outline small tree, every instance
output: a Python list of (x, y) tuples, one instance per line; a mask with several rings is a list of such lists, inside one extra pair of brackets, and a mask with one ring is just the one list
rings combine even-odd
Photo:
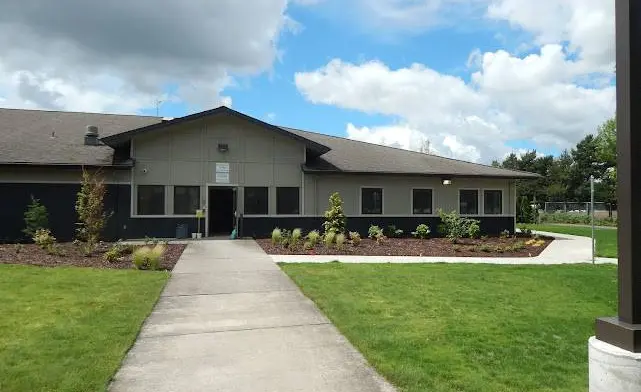
[(86, 253), (92, 253), (99, 240), (102, 231), (109, 217), (104, 211), (104, 197), (106, 192), (106, 188), (103, 180), (97, 174), (91, 174), (83, 168), (81, 189), (78, 193), (75, 208), (79, 219), (77, 231), (77, 236), (79, 240), (86, 242)]
[(34, 237), (35, 234), (38, 229), (49, 229), (48, 214), (46, 207), (40, 203), (41, 202), (32, 195), (31, 196), (31, 202), (28, 206), (24, 214), (25, 227), (22, 231), (30, 238)]
[(346, 217), (343, 211), (343, 205), (342, 200), (338, 192), (334, 192), (329, 199), (329, 206), (328, 210), (324, 213), (325, 221), (323, 223), (323, 227), (326, 234), (330, 232), (336, 234), (340, 233), (344, 233), (346, 229)]

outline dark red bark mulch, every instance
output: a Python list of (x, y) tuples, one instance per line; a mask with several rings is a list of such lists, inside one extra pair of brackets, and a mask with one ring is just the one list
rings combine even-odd
[[(0, 244), (0, 264), (20, 264), (53, 267), (60, 266), (71, 266), (101, 268), (122, 269), (134, 268), (131, 259), (131, 255), (124, 256), (121, 260), (114, 262), (109, 262), (104, 259), (103, 255), (114, 244), (108, 243), (102, 243), (94, 253), (94, 254), (88, 257), (83, 255), (79, 246), (69, 242), (69, 243), (58, 243), (62, 255), (51, 255), (41, 248), (34, 244)], [(161, 260), (161, 270), (172, 270), (186, 246), (183, 244), (168, 244), (166, 251)]]
[[(321, 242), (313, 250), (304, 250), (302, 244), (293, 249), (271, 244), (271, 239), (257, 239), (258, 243), (267, 254), (281, 254), (290, 255), (294, 254), (307, 255), (352, 255), (375, 256), (394, 256), (477, 257), (531, 257), (539, 255), (554, 239), (541, 237), (543, 244), (539, 246), (525, 245), (530, 238), (505, 238), (491, 237), (486, 239), (465, 239), (456, 244), (445, 238), (416, 239), (412, 238), (388, 238), (381, 244), (369, 239), (362, 239), (361, 243), (357, 246), (347, 243), (339, 250), (334, 246), (328, 248)], [(518, 242), (522, 242), (526, 247), (518, 252), (509, 248)]]

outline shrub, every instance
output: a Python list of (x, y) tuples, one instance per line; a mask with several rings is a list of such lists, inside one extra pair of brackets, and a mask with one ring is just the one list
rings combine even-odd
[(523, 250), (526, 247), (524, 242), (523, 241), (519, 241), (514, 244), (513, 243), (512, 250), (516, 252)]
[(309, 232), (306, 237), (309, 242), (314, 246), (317, 244), (318, 244), (320, 238), (320, 234), (317, 230), (313, 230)]
[(114, 245), (113, 247), (112, 247), (106, 252), (103, 255), (104, 260), (111, 263), (118, 261), (122, 256), (119, 249)]
[(346, 217), (343, 211), (343, 205), (342, 200), (338, 192), (334, 192), (329, 199), (329, 206), (328, 210), (324, 214), (325, 220), (323, 223), (323, 228), (325, 233), (331, 232), (336, 234), (345, 232), (346, 222)]
[(519, 225), (519, 229), (522, 234), (529, 237), (530, 236), (532, 235), (532, 231), (528, 226), (524, 225)]
[(453, 245), (452, 248), (454, 252), (459, 252), (461, 251), (461, 247), (457, 245)]
[(79, 218), (77, 233), (79, 239), (88, 243), (88, 248), (92, 253), (99, 240), (100, 235), (110, 215), (104, 212), (104, 197), (106, 193), (106, 187), (103, 180), (96, 174), (91, 174), (83, 168), (81, 188), (78, 193), (75, 208)]
[(368, 237), (371, 239), (375, 239), (378, 237), (383, 235), (383, 231), (379, 226), (375, 225), (370, 225), (370, 226), (368, 230)]
[(281, 243), (282, 239), (282, 231), (278, 228), (274, 228), (271, 234), (271, 240), (273, 245), (276, 245)]
[(479, 246), (479, 250), (482, 252), (488, 252), (488, 253), (492, 251), (492, 247), (486, 244), (484, 244)]
[(309, 240), (304, 242), (303, 248), (306, 250), (312, 250), (314, 248), (314, 244), (310, 241)]
[(523, 196), (517, 199), (517, 221), (524, 223), (535, 223), (537, 220), (537, 215), (538, 211), (534, 208), (532, 206), (527, 196)]
[(505, 248), (501, 247), (503, 246), (497, 245), (494, 249), (495, 252), (498, 253), (504, 253), (505, 249)]
[(395, 225), (388, 225), (385, 232), (384, 233), (386, 236), (394, 238), (396, 237), (400, 237), (403, 235), (404, 231), (400, 229), (397, 229)]
[[(591, 216), (587, 213), (577, 213), (556, 212), (552, 213), (542, 213), (540, 216), (540, 223), (557, 223), (578, 224), (591, 225)], [(599, 218), (595, 217), (595, 225), (600, 226), (617, 226), (617, 218)]]
[(292, 230), (290, 240), (290, 247), (294, 247), (298, 246), (298, 245), (302, 239), (302, 231), (300, 228), (296, 228)]
[(472, 220), (469, 224), (468, 230), (468, 234), (470, 238), (478, 238), (480, 235), (480, 228), (479, 221), (477, 220)]
[(136, 269), (145, 270), (158, 270), (160, 267), (160, 262), (162, 257), (166, 250), (166, 246), (162, 244), (158, 244), (153, 247), (148, 246), (144, 246), (137, 249), (133, 252), (133, 256), (132, 260), (134, 265)]
[(354, 231), (350, 232), (349, 233), (350, 240), (353, 246), (359, 246), (361, 242), (361, 237), (359, 233)]
[(39, 246), (40, 248), (45, 249), (50, 246), (56, 242), (56, 238), (52, 235), (49, 229), (37, 229), (32, 238), (35, 244)]
[(324, 243), (327, 248), (330, 248), (335, 241), (336, 239), (336, 235), (338, 235), (334, 232), (330, 231), (328, 232), (326, 232), (323, 239)]
[(473, 235), (478, 236), (480, 233), (479, 221), (473, 219), (460, 217), (456, 212), (446, 213), (441, 210), (439, 212), (442, 223), (440, 227), (443, 234), (454, 243), (458, 242), (461, 238), (470, 237)]
[(133, 245), (128, 245), (122, 244), (120, 241), (116, 243), (102, 255), (106, 262), (115, 262), (122, 258), (125, 254), (131, 254), (133, 251)]
[(335, 238), (336, 248), (338, 249), (342, 249), (347, 239), (345, 234), (343, 233), (338, 233)]
[(38, 229), (47, 229), (49, 226), (48, 217), (48, 213), (46, 207), (40, 203), (41, 202), (32, 195), (31, 198), (31, 202), (28, 206), (24, 214), (25, 229), (21, 230), (32, 239)]
[(505, 239), (509, 238), (510, 236), (510, 231), (506, 229), (506, 230), (501, 231), (500, 236), (500, 238)]
[(65, 254), (63, 250), (60, 246), (60, 245), (56, 243), (52, 243), (45, 248), (46, 253), (50, 255), (59, 256), (64, 256)]
[(428, 225), (424, 224), (419, 224), (416, 228), (416, 229), (412, 234), (413, 236), (421, 239), (425, 239), (429, 237), (430, 231), (430, 229)]

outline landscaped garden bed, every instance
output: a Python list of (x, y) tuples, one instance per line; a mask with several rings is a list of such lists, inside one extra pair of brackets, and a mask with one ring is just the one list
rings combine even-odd
[(481, 235), (480, 221), (460, 216), (455, 212), (447, 213), (440, 211), (441, 223), (436, 231), (442, 236), (434, 236), (430, 227), (426, 224), (420, 224), (409, 234), (392, 225), (382, 228), (376, 225), (370, 225), (366, 238), (361, 238), (360, 233), (348, 230), (348, 223), (342, 209), (342, 200), (337, 192), (330, 196), (329, 203), (330, 207), (326, 212), (322, 230), (313, 230), (305, 234), (298, 227), (291, 230), (283, 228), (274, 228), (270, 239), (257, 239), (258, 243), (266, 253), (278, 255), (346, 255), (375, 256), (419, 256), (442, 257), (531, 257), (539, 255), (550, 243), (554, 238), (533, 235), (530, 229), (525, 228), (518, 234), (505, 231), (498, 236), (490, 237)]
[[(134, 268), (133, 259), (133, 252), (142, 246), (136, 246), (116, 245), (123, 250), (115, 257), (109, 260), (105, 257), (105, 253), (114, 248), (114, 243), (99, 243), (90, 255), (85, 255), (81, 244), (68, 242), (56, 244), (55, 252), (34, 244), (0, 244), (0, 264), (20, 264), (52, 267), (57, 266), (72, 266), (101, 268), (124, 269)], [(165, 250), (160, 259), (159, 270), (172, 270), (183, 251), (186, 245), (182, 244), (164, 244)]]
[(290, 246), (284, 247), (280, 244), (272, 243), (272, 239), (258, 239), (258, 243), (267, 254), (332, 255), (394, 256), (410, 256), (485, 257), (533, 257), (538, 255), (548, 246), (552, 239), (545, 237), (535, 240), (527, 238), (515, 237), (502, 238), (497, 237), (474, 239), (463, 239), (453, 243), (448, 238), (432, 238), (428, 239), (406, 238), (387, 238), (381, 242), (369, 239), (364, 239), (356, 246), (347, 242), (338, 248), (335, 243), (328, 247), (323, 242), (316, 244), (312, 249), (306, 249), (302, 246)]

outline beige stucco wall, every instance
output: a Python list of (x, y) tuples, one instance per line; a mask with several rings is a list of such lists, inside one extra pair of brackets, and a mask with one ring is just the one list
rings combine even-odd
[(443, 186), (440, 178), (412, 176), (380, 175), (307, 175), (305, 183), (306, 205), (305, 213), (311, 215), (321, 215), (327, 209), (329, 196), (334, 192), (339, 192), (344, 202), (344, 210), (347, 215), (356, 216), (361, 215), (360, 202), (361, 187), (383, 187), (383, 215), (408, 216), (412, 214), (411, 199), (413, 188), (433, 188), (433, 208), (435, 215), (440, 208), (446, 211), (458, 211), (458, 195), (459, 189), (479, 189), (479, 213), (483, 216), (483, 189), (497, 189), (503, 191), (503, 215), (515, 215), (516, 210), (514, 181), (498, 179), (454, 178), (451, 185)]
[[(305, 148), (303, 143), (263, 128), (255, 124), (232, 117), (216, 117), (208, 119), (201, 119), (134, 137), (132, 145), (133, 153), (136, 163), (132, 181), (134, 185), (165, 185), (165, 209), (168, 215), (173, 214), (173, 185), (196, 185), (201, 187), (201, 205), (206, 205), (207, 185), (238, 186), (238, 203), (239, 211), (243, 211), (243, 186), (269, 186), (269, 214), (276, 214), (276, 186), (302, 187), (302, 178), (301, 165), (305, 159)], [(229, 163), (229, 183), (216, 181), (216, 163)], [(228, 145), (229, 150), (223, 154), (217, 150), (220, 143)], [(134, 187), (134, 212), (136, 196)]]

